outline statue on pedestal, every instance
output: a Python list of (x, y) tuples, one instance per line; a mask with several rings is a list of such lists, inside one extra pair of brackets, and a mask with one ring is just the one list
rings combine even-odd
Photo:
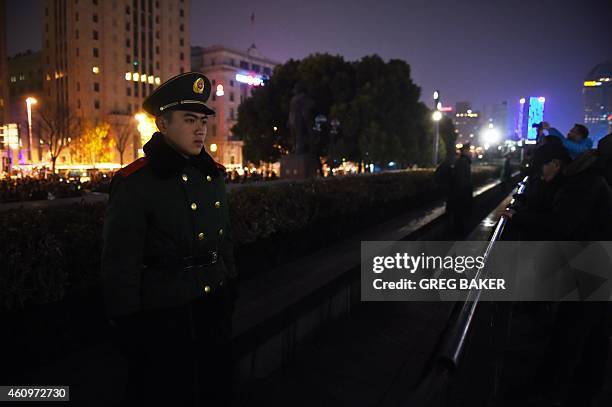
[(313, 142), (313, 120), (312, 113), (315, 103), (306, 93), (304, 87), (299, 83), (293, 88), (293, 96), (290, 103), (288, 126), (290, 130), (292, 146), (290, 150), (291, 154), (281, 157), (281, 175), (285, 178), (308, 178), (316, 175), (316, 171), (318, 160)]
[(292, 147), (292, 152), (298, 154), (313, 153), (313, 149), (311, 144), (312, 138), (312, 110), (314, 106), (314, 101), (306, 95), (302, 85), (299, 83), (295, 85), (293, 92), (294, 95), (290, 101), (289, 124), (293, 146)]

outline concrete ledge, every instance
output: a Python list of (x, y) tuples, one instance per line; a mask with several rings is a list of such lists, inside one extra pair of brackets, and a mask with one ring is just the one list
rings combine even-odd
[[(445, 212), (444, 202), (437, 202), (423, 209), (412, 211), (352, 236), (331, 247), (320, 250), (308, 256), (241, 283), (239, 290), (240, 295), (234, 315), (234, 341), (237, 364), (237, 379), (241, 382), (265, 376), (292, 360), (300, 343), (317, 334), (323, 326), (339, 317), (350, 314), (352, 307), (360, 302), (360, 291), (359, 280), (361, 240), (396, 241), (416, 237), (419, 231), (439, 222)], [(486, 201), (499, 194), (502, 185), (498, 180), (475, 189), (474, 196), (477, 201)]]

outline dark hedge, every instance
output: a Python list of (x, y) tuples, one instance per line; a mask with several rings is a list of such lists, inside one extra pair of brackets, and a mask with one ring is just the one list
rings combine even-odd
[[(248, 278), (264, 270), (326, 246), (361, 229), (441, 198), (441, 193), (434, 184), (432, 170), (422, 170), (322, 179), (310, 181), (241, 187), (228, 194), (240, 278)], [(87, 292), (98, 285), (102, 226), (105, 203), (82, 203), (40, 210), (16, 209), (0, 212), (0, 295), (2, 310), (18, 309), (31, 304), (41, 304), (59, 301), (70, 293)], [(499, 176), (499, 167), (476, 167), (473, 172), (474, 185), (483, 184), (486, 180)]]

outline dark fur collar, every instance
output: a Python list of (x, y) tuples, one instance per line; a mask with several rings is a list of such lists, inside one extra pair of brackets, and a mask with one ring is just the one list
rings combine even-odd
[(203, 149), (199, 155), (186, 158), (178, 152), (165, 141), (163, 136), (160, 132), (156, 132), (148, 142), (143, 146), (143, 150), (152, 168), (157, 175), (163, 178), (170, 177), (179, 174), (186, 165), (192, 165), (205, 175), (209, 175), (215, 177), (221, 175), (220, 165), (216, 163), (208, 153)]

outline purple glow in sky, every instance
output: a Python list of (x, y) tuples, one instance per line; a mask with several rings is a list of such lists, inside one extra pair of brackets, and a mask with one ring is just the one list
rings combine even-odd
[[(396, 58), (404, 59), (411, 65), (415, 82), (422, 87), (422, 98), (429, 106), (434, 89), (439, 89), (445, 106), (464, 100), (472, 102), (475, 111), (484, 105), (508, 100), (511, 108), (509, 119), (513, 123), (520, 96), (546, 96), (546, 119), (565, 133), (573, 123), (582, 121), (582, 83), (589, 70), (597, 64), (612, 58), (612, 0), (563, 1), (553, 0), (437, 0), (370, 1), (354, 0), (314, 1), (293, 0), (273, 1), (269, 0), (255, 1), (238, 0), (217, 2), (191, 0), (191, 44), (205, 46), (218, 44), (246, 50), (253, 41), (263, 54), (281, 62), (291, 58), (301, 58), (316, 51), (342, 55), (350, 61), (375, 52), (385, 59)], [(41, 0), (7, 1), (7, 20), (8, 48), (10, 55), (26, 49), (41, 49)], [(251, 24), (251, 13), (255, 13), (255, 22)]]

